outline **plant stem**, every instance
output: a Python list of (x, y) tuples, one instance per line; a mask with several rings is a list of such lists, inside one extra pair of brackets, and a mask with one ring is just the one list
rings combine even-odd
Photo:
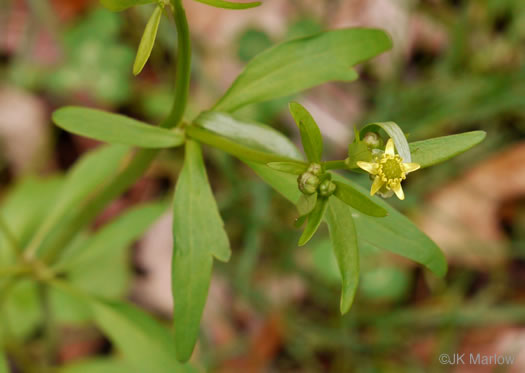
[(343, 169), (348, 169), (348, 167), (345, 162), (344, 160), (336, 160), (334, 161), (329, 161), (323, 162), (324, 167), (325, 165), (326, 170)]
[[(139, 178), (144, 174), (159, 152), (159, 150), (144, 150), (139, 150), (127, 167), (114, 177), (112, 181), (93, 199), (83, 205), (66, 229), (64, 229), (41, 249), (45, 253), (44, 260), (49, 263), (55, 260), (81, 227), (86, 225), (99, 214), (106, 205), (126, 190)], [(180, 0), (172, 0), (175, 12), (175, 20), (178, 37), (178, 44), (176, 76), (174, 97), (171, 111), (168, 116), (159, 126), (166, 128), (172, 128), (181, 125), (187, 103), (191, 70), (191, 44), (188, 25), (184, 9)]]
[(40, 306), (42, 313), (42, 320), (44, 328), (44, 333), (45, 349), (44, 354), (45, 358), (43, 362), (44, 366), (43, 368), (45, 372), (51, 371), (51, 369), (55, 362), (57, 342), (57, 336), (55, 326), (54, 317), (51, 306), (50, 301), (49, 288), (47, 284), (43, 283), (38, 283), (38, 291)]
[(176, 74), (175, 89), (173, 105), (170, 113), (161, 126), (171, 128), (180, 125), (187, 105), (191, 74), (191, 43), (188, 24), (184, 9), (180, 0), (172, 0), (174, 11), (175, 21), (177, 29), (178, 46)]

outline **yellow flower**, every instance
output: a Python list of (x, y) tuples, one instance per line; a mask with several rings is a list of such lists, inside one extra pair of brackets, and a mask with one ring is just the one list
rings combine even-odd
[(375, 176), (370, 193), (372, 195), (384, 191), (392, 193), (392, 190), (400, 200), (404, 200), (404, 193), (400, 182), (406, 178), (406, 174), (415, 171), (420, 168), (420, 165), (416, 163), (403, 163), (403, 159), (395, 153), (393, 140), (389, 139), (386, 145), (384, 153), (375, 159), (375, 162), (368, 162), (358, 161), (357, 164), (360, 168)]

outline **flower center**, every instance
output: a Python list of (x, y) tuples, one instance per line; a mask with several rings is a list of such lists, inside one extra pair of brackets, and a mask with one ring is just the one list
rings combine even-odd
[(387, 180), (400, 179), (405, 179), (405, 173), (402, 168), (402, 160), (399, 155), (392, 156), (390, 155), (384, 155), (380, 162), (381, 168), (380, 172), (381, 176), (384, 176)]

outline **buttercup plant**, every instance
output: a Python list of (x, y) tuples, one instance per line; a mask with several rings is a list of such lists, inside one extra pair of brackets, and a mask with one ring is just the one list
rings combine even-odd
[[(486, 133), (477, 131), (409, 143), (400, 127), (393, 122), (375, 123), (364, 126), (349, 146), (348, 157), (342, 160), (323, 160), (323, 136), (313, 117), (297, 102), (290, 103), (289, 109), (299, 129), (305, 156), (282, 134), (269, 126), (239, 118), (233, 114), (244, 106), (294, 94), (329, 81), (353, 81), (359, 77), (353, 66), (391, 49), (391, 40), (383, 30), (364, 28), (352, 28), (333, 30), (281, 43), (256, 56), (213, 107), (192, 118), (184, 117), (189, 91), (191, 52), (189, 27), (181, 0), (100, 0), (104, 6), (114, 11), (152, 3), (156, 4), (139, 46), (133, 72), (138, 75), (146, 63), (154, 46), (157, 30), (163, 14), (172, 14), (177, 30), (177, 54), (173, 104), (169, 114), (157, 127), (122, 115), (80, 107), (65, 107), (53, 112), (53, 122), (66, 131), (109, 143), (86, 154), (77, 162), (63, 180), (54, 180), (49, 199), (52, 203), (29, 235), (11, 231), (9, 214), (1, 216), (2, 248), (3, 255), (0, 288), (1, 299), (9, 299), (10, 290), (21, 280), (37, 287), (43, 314), (52, 312), (51, 299), (55, 293), (87, 311), (85, 317), (95, 323), (121, 351), (125, 359), (142, 372), (166, 373), (195, 371), (188, 363), (198, 338), (200, 321), (207, 297), (214, 259), (227, 262), (231, 255), (230, 244), (207, 177), (201, 146), (207, 145), (231, 154), (249, 166), (268, 184), (298, 207), (297, 227), (305, 226), (298, 245), (305, 245), (315, 233), (323, 220), (327, 223), (334, 253), (341, 273), (341, 314), (349, 311), (357, 289), (359, 276), (359, 242), (404, 256), (421, 264), (439, 276), (446, 274), (446, 262), (439, 248), (404, 216), (375, 195), (404, 197), (401, 183), (409, 173), (447, 160), (473, 147), (484, 139)], [(184, 165), (176, 184), (173, 201), (173, 257), (172, 261), (173, 333), (169, 332), (146, 314), (129, 304), (75, 279), (86, 267), (100, 262), (108, 248), (103, 245), (107, 237), (121, 237), (120, 246), (130, 245), (164, 209), (162, 202), (143, 206), (94, 234), (88, 234), (86, 228), (105, 207), (134, 183), (147, 169), (161, 150), (185, 145)], [(336, 170), (370, 174), (373, 179), (370, 193)], [(197, 0), (212, 6), (230, 9), (253, 8), (261, 3), (239, 3), (216, 0)], [(53, 318), (48, 316), (45, 323), (53, 323)]]

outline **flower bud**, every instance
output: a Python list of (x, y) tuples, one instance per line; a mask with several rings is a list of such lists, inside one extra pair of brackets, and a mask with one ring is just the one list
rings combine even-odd
[(364, 136), (362, 140), (367, 146), (370, 149), (378, 149), (383, 147), (384, 143), (383, 139), (376, 133), (374, 132), (367, 132)]
[(305, 194), (313, 194), (317, 191), (317, 187), (319, 186), (320, 181), (319, 177), (310, 172), (307, 171), (299, 176), (297, 180), (298, 180), (298, 185), (301, 192)]
[(336, 186), (331, 180), (324, 180), (319, 186), (319, 194), (324, 197), (328, 197), (332, 195), (335, 192)]

